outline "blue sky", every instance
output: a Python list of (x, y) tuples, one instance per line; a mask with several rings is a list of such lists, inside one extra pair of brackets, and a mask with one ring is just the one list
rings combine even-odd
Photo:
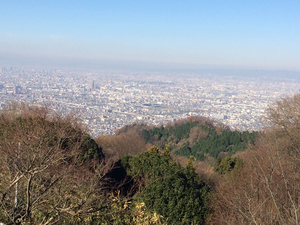
[(110, 60), (146, 62), (173, 63), (204, 66), (219, 66), (237, 68), (270, 69), (274, 70), (283, 69), (300, 71), (300, 1), (283, 0), (279, 1), (254, 0), (250, 1), (239, 0), (235, 1), (216, 0), (206, 1), (172, 1), (166, 0), (138, 1), (112, 0), (102, 1), (34, 0), (19, 1), (9, 0), (0, 0), (0, 59), (7, 57), (17, 58), (46, 59), (50, 58), (74, 60)]

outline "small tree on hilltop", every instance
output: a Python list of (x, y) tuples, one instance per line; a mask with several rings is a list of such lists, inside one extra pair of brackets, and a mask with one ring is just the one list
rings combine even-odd
[(148, 150), (149, 153), (159, 153), (159, 151), (158, 147), (154, 145), (155, 146), (153, 146), (150, 148)]
[(170, 152), (169, 148), (166, 147), (163, 153), (164, 156), (166, 156), (170, 157)]
[(194, 160), (195, 162), (196, 158), (195, 157), (190, 155), (190, 156), (187, 162), (186, 167), (188, 170), (194, 173), (195, 173), (195, 169), (193, 163)]

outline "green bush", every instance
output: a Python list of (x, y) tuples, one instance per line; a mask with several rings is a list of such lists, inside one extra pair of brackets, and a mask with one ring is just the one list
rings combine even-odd
[(142, 183), (141, 192), (137, 194), (137, 198), (146, 203), (147, 208), (161, 215), (167, 220), (168, 224), (203, 224), (210, 211), (208, 204), (209, 202), (209, 188), (204, 182), (200, 182), (194, 172), (182, 167), (174, 162), (171, 158), (159, 153), (146, 152), (132, 157), (127, 156), (122, 158), (122, 164), (126, 170), (127, 174), (135, 178), (138, 182)]

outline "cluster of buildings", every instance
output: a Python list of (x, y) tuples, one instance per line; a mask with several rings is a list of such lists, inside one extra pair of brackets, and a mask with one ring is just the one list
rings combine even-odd
[(164, 72), (140, 72), (95, 70), (53, 69), (14, 67), (1, 67), (0, 72), (0, 110), (13, 101), (22, 101), (40, 105), (50, 104), (52, 109), (64, 114), (75, 113), (88, 128), (90, 133), (93, 137), (106, 134), (113, 134), (115, 130), (125, 125), (140, 122), (157, 125), (196, 115), (205, 116), (220, 121), (234, 129), (243, 130), (259, 130), (263, 125), (261, 118), (269, 104), (286, 95), (292, 95), (298, 92), (300, 80), (266, 77), (232, 76), (219, 76), (211, 74)]

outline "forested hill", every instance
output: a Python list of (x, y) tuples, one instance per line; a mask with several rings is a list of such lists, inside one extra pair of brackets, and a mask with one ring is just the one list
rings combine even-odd
[(134, 129), (136, 129), (144, 141), (149, 144), (158, 146), (162, 151), (166, 147), (174, 154), (188, 157), (193, 155), (197, 160), (202, 161), (208, 156), (215, 157), (213, 158), (223, 157), (227, 155), (232, 155), (239, 151), (246, 149), (249, 144), (253, 144), (256, 136), (257, 136), (257, 132), (242, 131), (244, 132), (237, 131), (233, 131), (224, 125), (203, 117), (198, 116), (196, 117), (188, 117), (187, 119), (178, 121), (164, 126), (156, 127), (148, 127), (144, 125), (134, 125), (125, 127), (118, 132), (119, 134)]
[[(135, 124), (121, 128), (112, 136), (105, 135), (92, 139), (73, 115), (64, 116), (57, 114), (51, 114), (49, 108), (24, 105), (26, 104), (12, 105), (0, 113), (0, 222), (6, 224), (154, 224), (230, 224), (299, 224), (300, 166), (300, 94), (279, 100), (266, 109), (266, 118), (269, 125), (263, 132), (245, 132), (233, 131), (224, 125), (203, 117), (192, 117), (159, 127), (153, 127), (143, 124)], [(252, 143), (251, 148), (233, 156), (236, 152), (247, 148)]]

